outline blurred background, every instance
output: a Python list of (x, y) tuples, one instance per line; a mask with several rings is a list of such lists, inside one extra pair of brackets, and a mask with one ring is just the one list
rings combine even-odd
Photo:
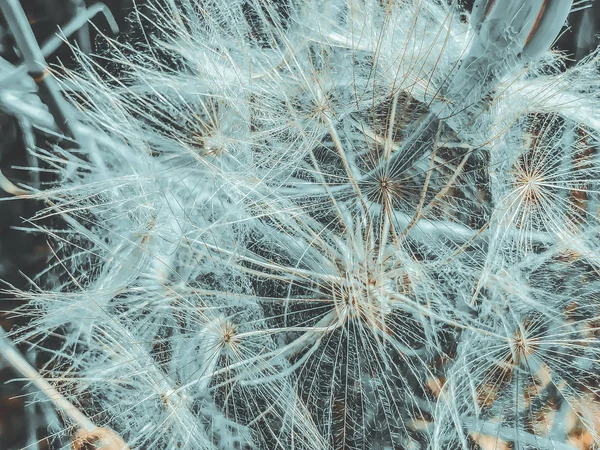
[[(24, 231), (26, 219), (34, 215), (42, 206), (32, 201), (11, 199), (12, 195), (0, 189), (0, 271), (1, 289), (11, 287), (26, 288), (30, 279), (46, 266), (52, 257), (44, 236)], [(61, 447), (69, 443), (49, 438), (55, 430), (51, 426), (60, 420), (49, 405), (33, 404), (26, 407), (34, 398), (24, 382), (12, 380), (17, 376), (0, 358), (0, 450), (22, 449), (41, 450)], [(56, 143), (55, 138), (35, 131), (30, 124), (24, 124), (2, 108), (0, 102), (0, 173), (14, 183), (33, 184), (51, 180), (40, 178), (39, 174), (23, 168), (31, 165), (26, 148), (31, 147), (49, 148)], [(555, 45), (555, 49), (565, 52), (568, 65), (572, 65), (591, 53), (599, 44), (597, 36), (600, 32), (600, 0), (574, 1), (574, 10), (569, 17), (568, 24)], [(87, 0), (20, 0), (38, 42), (42, 44), (82, 11), (82, 6), (92, 6), (95, 2)], [(23, 62), (4, 18), (0, 13), (0, 93), (11, 86), (1, 84), (2, 77)], [(143, 2), (134, 0), (105, 0), (104, 4), (110, 8), (120, 28), (118, 40), (134, 43), (139, 37), (127, 18), (134, 10), (134, 4), (143, 11)], [(105, 18), (99, 15), (91, 21), (91, 25), (72, 38), (71, 42), (93, 53), (99, 44), (98, 33), (109, 33), (109, 28)], [(8, 331), (22, 324), (23, 319), (10, 314), (20, 303), (0, 293), (0, 326)], [(74, 65), (73, 57), (67, 45), (63, 45), (48, 57), (48, 63), (69, 67)], [(41, 364), (35, 350), (31, 348), (21, 348), (22, 352), (34, 366)], [(462, 0), (464, 9), (471, 9), (474, 0)], [(99, 62), (109, 67), (109, 62), (103, 59)]]
[[(62, 447), (70, 443), (47, 438), (59, 429), (51, 426), (60, 420), (50, 405), (30, 404), (35, 398), (25, 382), (9, 381), (18, 376), (5, 364), (0, 355), (0, 450), (22, 449), (41, 450)], [(42, 205), (29, 200), (12, 199), (12, 195), (0, 189), (0, 290), (12, 287), (25, 288), (33, 277), (49, 263), (51, 256), (45, 237), (18, 228), (26, 225), (25, 219), (32, 217)], [(50, 180), (39, 179), (39, 174), (21, 168), (30, 165), (26, 148), (30, 147), (51, 148), (56, 142), (56, 138), (38, 132), (27, 124), (22, 123), (0, 106), (0, 172), (14, 183), (33, 184)], [(88, 7), (97, 2), (80, 0), (20, 0), (38, 42), (42, 44), (55, 35), (59, 28), (64, 26), (80, 12), (83, 3)], [(0, 78), (23, 62), (9, 30), (4, 16), (0, 12)], [(130, 40), (131, 27), (125, 18), (132, 12), (134, 0), (109, 0), (102, 3), (110, 8), (120, 28), (119, 39)], [(87, 42), (80, 42), (82, 36), (75, 35), (70, 41), (75, 44), (93, 49), (96, 45), (98, 34), (110, 32), (106, 19), (100, 14), (95, 16), (85, 31)], [(7, 331), (23, 324), (23, 320), (10, 314), (20, 303), (0, 292), (0, 325)], [(69, 67), (75, 63), (69, 47), (64, 44), (47, 58), (49, 64), (59, 64)], [(35, 349), (20, 347), (21, 351), (34, 366), (40, 364)], [(0, 92), (15, 86), (4, 85), (0, 80)]]

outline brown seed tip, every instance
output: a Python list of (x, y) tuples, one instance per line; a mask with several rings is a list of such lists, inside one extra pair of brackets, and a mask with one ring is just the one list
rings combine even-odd
[(99, 427), (92, 431), (80, 429), (72, 439), (72, 450), (130, 450), (130, 449), (120, 436), (113, 431), (107, 428)]

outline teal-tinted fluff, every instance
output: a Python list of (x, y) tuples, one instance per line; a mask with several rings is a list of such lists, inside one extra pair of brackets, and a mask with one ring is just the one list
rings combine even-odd
[[(99, 424), (114, 429), (135, 449), (454, 449), (489, 448), (489, 441), (514, 449), (571, 449), (575, 429), (600, 443), (587, 404), (598, 392), (600, 300), (598, 210), (600, 108), (597, 53), (573, 68), (561, 71), (561, 56), (537, 48), (528, 54), (510, 39), (525, 33), (505, 34), (509, 44), (488, 42), (491, 24), (479, 13), (472, 28), (469, 13), (435, 0), (288, 0), (278, 3), (259, 0), (153, 0), (142, 48), (110, 42), (106, 53), (123, 68), (118, 76), (105, 73), (82, 55), (80, 70), (62, 83), (81, 108), (79, 119), (114, 141), (46, 157), (59, 172), (61, 182), (38, 196), (51, 200), (46, 214), (61, 214), (68, 229), (47, 232), (60, 260), (39, 283), (43, 290), (25, 294), (34, 322), (23, 336), (34, 341), (55, 332), (65, 338), (48, 367), (50, 378), (60, 379), (66, 395)], [(535, 45), (559, 34), (562, 18)], [(489, 53), (479, 54), (481, 48), (495, 49), (493, 65)]]

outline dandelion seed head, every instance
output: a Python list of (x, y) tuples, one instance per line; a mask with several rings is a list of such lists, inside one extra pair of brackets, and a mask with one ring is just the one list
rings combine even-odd
[[(68, 231), (48, 231), (59, 247), (58, 278), (29, 305), (35, 324), (26, 338), (39, 338), (61, 327), (67, 337), (50, 366), (59, 377), (71, 363), (73, 395), (139, 448), (268, 448), (329, 450), (363, 448), (467, 449), (486, 446), (559, 448), (566, 440), (543, 430), (551, 410), (569, 407), (590, 435), (594, 428), (578, 409), (598, 371), (598, 228), (598, 137), (597, 96), (581, 94), (597, 91), (597, 55), (568, 71), (560, 73), (561, 59), (542, 43), (563, 24), (557, 12), (543, 21), (544, 40), (534, 39), (535, 6), (508, 1), (514, 20), (508, 23), (499, 2), (476, 2), (492, 9), (471, 14), (443, 1), (256, 1), (184, 0), (151, 3), (146, 48), (134, 50), (109, 40), (112, 57), (125, 65), (126, 78), (107, 75), (88, 58), (80, 54), (81, 69), (66, 80), (81, 88), (69, 94), (84, 107), (81, 120), (111, 143), (60, 153), (72, 169), (47, 154), (45, 159), (62, 175), (59, 187), (44, 194), (53, 203), (44, 214), (65, 216)], [(94, 318), (81, 320), (82, 310)]]

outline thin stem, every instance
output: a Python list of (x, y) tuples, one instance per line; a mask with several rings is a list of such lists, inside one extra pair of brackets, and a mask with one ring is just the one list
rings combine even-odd
[[(41, 52), (45, 58), (52, 54), (64, 43), (65, 39), (71, 36), (76, 32), (81, 31), (88, 21), (96, 15), (100, 13), (104, 16), (110, 28), (112, 33), (116, 35), (119, 31), (119, 27), (110, 10), (107, 6), (101, 3), (97, 3), (83, 10), (70, 21), (42, 45)], [(24, 63), (10, 71), (7, 75), (0, 77), (0, 85), (5, 86), (20, 79), (28, 72), (28, 66)]]
[(79, 428), (90, 432), (99, 428), (86, 416), (71, 403), (45, 379), (36, 370), (21, 354), (16, 348), (3, 329), (0, 326), (0, 355), (11, 365), (13, 369), (35, 385), (55, 406), (60, 411), (72, 421)]
[(23, 57), (28, 72), (38, 86), (40, 98), (46, 103), (59, 128), (66, 136), (77, 140), (77, 134), (72, 126), (75, 121), (71, 116), (57, 83), (51, 74), (49, 70), (43, 54), (37, 42), (26, 15), (18, 0), (5, 0), (0, 3), (0, 8), (17, 43), (20, 52)]
[(4, 359), (13, 369), (31, 383), (50, 400), (55, 407), (64, 417), (68, 417), (77, 430), (72, 442), (73, 450), (82, 450), (86, 443), (94, 443), (98, 449), (111, 450), (129, 450), (128, 446), (122, 438), (111, 429), (98, 426), (71, 403), (42, 376), (36, 370), (15, 347), (4, 330), (0, 326), (0, 359)]

